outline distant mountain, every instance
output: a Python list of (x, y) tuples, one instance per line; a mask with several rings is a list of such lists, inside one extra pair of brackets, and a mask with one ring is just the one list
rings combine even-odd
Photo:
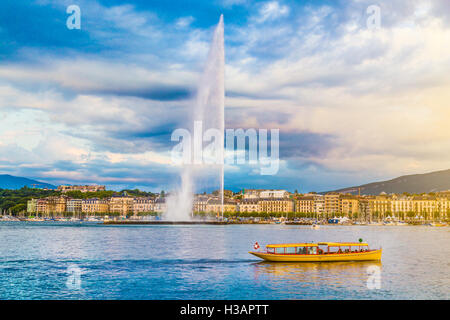
[(405, 175), (391, 180), (377, 182), (341, 189), (333, 191), (343, 193), (358, 194), (358, 188), (360, 188), (361, 195), (377, 195), (383, 192), (388, 193), (401, 193), (405, 192), (412, 193), (425, 193), (450, 190), (450, 169), (448, 170), (438, 171), (422, 174)]
[(19, 189), (25, 186), (32, 188), (44, 188), (55, 189), (57, 188), (53, 185), (38, 181), (22, 177), (18, 177), (5, 174), (4, 175), (0, 175), (0, 189)]

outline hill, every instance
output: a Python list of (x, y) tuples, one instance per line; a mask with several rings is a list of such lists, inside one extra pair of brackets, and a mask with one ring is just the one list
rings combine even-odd
[(42, 188), (55, 189), (57, 188), (53, 185), (46, 183), (26, 178), (13, 176), (6, 174), (2, 174), (4, 175), (0, 175), (0, 189), (13, 189), (11, 190), (19, 189), (25, 186), (31, 188)]
[(416, 174), (401, 176), (391, 180), (376, 182), (336, 190), (332, 190), (335, 192), (357, 194), (359, 187), (361, 195), (377, 195), (383, 192), (388, 193), (395, 193), (399, 194), (405, 192), (415, 194), (425, 193), (450, 190), (450, 169), (446, 170), (438, 171), (422, 174)]

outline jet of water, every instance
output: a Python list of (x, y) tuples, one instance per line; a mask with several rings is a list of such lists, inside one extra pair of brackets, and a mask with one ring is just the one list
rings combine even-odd
[[(225, 98), (224, 77), (225, 58), (224, 47), (224, 30), (223, 15), (221, 15), (219, 22), (215, 29), (214, 34), (209, 51), (205, 67), (198, 85), (196, 100), (188, 127), (193, 131), (194, 122), (201, 121), (204, 131), (211, 129), (217, 129), (221, 136), (218, 138), (221, 143), (221, 150), (218, 150), (222, 160), (224, 152), (224, 102)], [(181, 177), (181, 188), (167, 198), (167, 208), (164, 216), (165, 220), (184, 221), (190, 220), (192, 215), (193, 197), (195, 189), (196, 180), (202, 179), (206, 176), (213, 178), (218, 176), (220, 181), (220, 198), (223, 210), (224, 168), (223, 160), (221, 164), (215, 164), (185, 165), (182, 170)]]

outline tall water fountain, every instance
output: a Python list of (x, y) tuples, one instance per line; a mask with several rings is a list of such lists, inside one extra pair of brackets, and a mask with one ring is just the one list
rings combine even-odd
[[(165, 220), (180, 221), (186, 221), (191, 220), (192, 216), (193, 198), (196, 186), (200, 186), (219, 180), (220, 186), (220, 193), (219, 195), (223, 210), (224, 168), (223, 160), (224, 154), (224, 102), (225, 98), (224, 83), (224, 32), (223, 15), (221, 15), (218, 25), (215, 29), (206, 64), (198, 85), (196, 99), (192, 110), (191, 117), (187, 126), (194, 135), (199, 123), (202, 125), (202, 131), (205, 132), (209, 129), (216, 129), (219, 134), (216, 138), (220, 143), (220, 147), (215, 153), (221, 159), (220, 163), (211, 164), (199, 163), (195, 163), (194, 158), (191, 164), (185, 164), (182, 169), (180, 187), (167, 198), (167, 207), (164, 217)], [(201, 156), (204, 159), (211, 155), (206, 152)], [(195, 158), (195, 147), (194, 145), (192, 157)]]

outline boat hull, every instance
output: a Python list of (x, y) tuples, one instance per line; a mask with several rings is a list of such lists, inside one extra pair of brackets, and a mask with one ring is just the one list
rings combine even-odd
[(326, 262), (349, 261), (377, 261), (381, 260), (382, 253), (382, 249), (365, 252), (352, 253), (332, 254), (310, 255), (282, 254), (274, 254), (262, 252), (249, 252), (249, 253), (267, 261), (280, 262)]

